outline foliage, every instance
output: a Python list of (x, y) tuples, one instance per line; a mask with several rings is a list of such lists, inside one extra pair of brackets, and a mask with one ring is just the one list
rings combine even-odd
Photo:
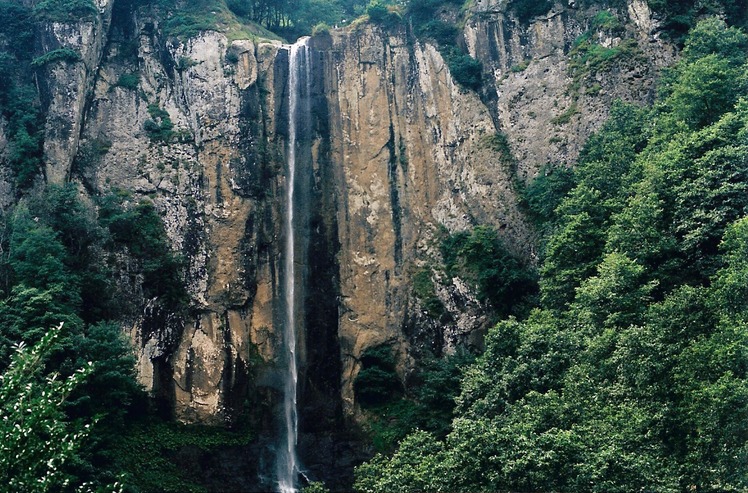
[(253, 436), (245, 430), (230, 431), (223, 428), (182, 424), (151, 419), (139, 421), (129, 425), (114, 446), (113, 456), (116, 468), (124, 473), (124, 480), (137, 491), (184, 492), (201, 492), (206, 490), (200, 484), (201, 478), (197, 476), (198, 471), (187, 470), (180, 466), (177, 453), (186, 448), (191, 448), (206, 452), (211, 452), (223, 447), (244, 446), (251, 442)]
[(117, 81), (116, 86), (124, 88), (124, 89), (133, 90), (137, 89), (139, 82), (139, 73), (135, 72), (123, 74), (119, 77)]
[[(405, 17), (411, 22), (416, 35), (436, 43), (450, 70), (450, 74), (457, 83), (468, 89), (479, 91), (482, 83), (482, 64), (465, 52), (464, 47), (458, 41), (460, 37), (460, 30), (454, 20), (433, 15), (436, 11), (456, 11), (464, 2), (452, 0), (411, 0), (406, 4)], [(459, 17), (463, 13), (455, 12), (455, 16)]]
[(443, 454), (443, 445), (427, 432), (417, 431), (408, 436), (400, 445), (399, 449), (390, 458), (379, 453), (370, 461), (361, 465), (356, 468), (356, 481), (354, 488), (358, 491), (366, 493), (384, 493), (396, 491), (441, 491), (443, 486), (440, 476), (434, 472), (440, 468)]
[(541, 168), (536, 177), (526, 185), (520, 187), (520, 203), (534, 223), (541, 226), (551, 223), (556, 220), (556, 209), (560, 204), (562, 200), (574, 186), (574, 174), (572, 169), (558, 165), (548, 164)]
[(315, 481), (310, 483), (302, 488), (301, 493), (328, 493), (331, 491), (325, 487), (324, 483)]
[(455, 354), (438, 358), (428, 355), (419, 362), (418, 370), (412, 378), (405, 397), (391, 399), (387, 402), (370, 407), (368, 415), (369, 432), (372, 444), (378, 452), (392, 452), (397, 444), (411, 432), (417, 429), (428, 431), (439, 438), (445, 437), (451, 429), (451, 422), (454, 416), (455, 398), (459, 392), (459, 384), (463, 369), (474, 360), (474, 356), (467, 351), (459, 350)]
[(702, 2), (694, 0), (646, 0), (650, 7), (655, 11), (663, 15), (664, 21), (662, 28), (665, 33), (677, 43), (681, 43), (685, 40), (691, 29), (697, 25), (698, 21), (709, 16), (726, 18), (733, 26), (745, 28), (748, 22), (748, 12), (746, 12), (744, 3), (739, 0), (716, 0), (708, 2)]
[(530, 64), (530, 60), (523, 60), (523, 61), (517, 64), (510, 67), (510, 71), (513, 73), (520, 73), (524, 71), (528, 68)]
[(623, 206), (626, 191), (639, 171), (634, 164), (638, 153), (646, 143), (647, 111), (633, 106), (617, 103), (611, 108), (610, 117), (598, 134), (591, 136), (581, 154), (576, 173), (577, 185), (558, 206), (555, 213), (560, 219), (553, 235), (548, 239), (545, 260), (540, 269), (541, 277), (540, 282), (541, 298), (544, 305), (550, 308), (561, 308), (570, 301), (580, 280), (593, 274), (595, 266), (601, 259), (605, 241), (603, 232), (609, 226), (612, 214)]
[(391, 27), (397, 25), (401, 18), (401, 16), (397, 8), (392, 5), (388, 5), (380, 0), (373, 0), (367, 5), (366, 12), (370, 20), (375, 23), (387, 27)]
[(449, 50), (446, 60), (450, 70), (450, 73), (456, 82), (462, 86), (476, 91), (480, 89), (482, 82), (482, 63), (468, 54), (460, 53), (454, 50)]
[(324, 22), (320, 22), (313, 27), (311, 35), (313, 36), (328, 35), (330, 31), (330, 26)]
[(536, 17), (547, 13), (553, 6), (553, 2), (550, 0), (511, 0), (509, 3), (509, 8), (517, 17), (521, 23), (526, 23)]
[(15, 184), (20, 189), (27, 189), (32, 185), (42, 166), (42, 147), (43, 121), (39, 108), (34, 88), (29, 85), (15, 84), (9, 89), (3, 113), (8, 120), (8, 130), (10, 142), (9, 162), (15, 178)]
[(419, 299), (423, 307), (430, 316), (437, 319), (446, 312), (442, 303), (436, 294), (435, 287), (432, 278), (431, 270), (423, 268), (415, 273), (412, 280), (414, 292)]
[(151, 118), (145, 121), (143, 127), (151, 140), (157, 142), (169, 142), (174, 135), (174, 126), (171, 120), (169, 113), (155, 104), (148, 104), (148, 111)]
[(555, 125), (563, 125), (570, 122), (573, 116), (580, 112), (575, 101), (569, 107), (569, 108), (559, 115), (551, 119), (550, 122)]
[[(116, 200), (111, 200), (98, 216), (95, 210), (81, 201), (76, 186), (50, 186), (29, 195), (4, 218), (4, 232), (0, 239), (0, 246), (5, 253), (0, 264), (0, 284), (3, 288), (0, 306), (0, 370), (10, 365), (14, 344), (36, 344), (45, 334), (45, 328), (65, 322), (66, 332), (56, 338), (44, 363), (44, 372), (58, 373), (63, 380), (75, 375), (77, 369), (86, 366), (88, 378), (66, 393), (64, 405), (56, 409), (64, 423), (99, 421), (96, 428), (82, 448), (71, 449), (63, 473), (71, 484), (90, 483), (94, 486), (110, 484), (118, 480), (118, 473), (112, 461), (114, 446), (119, 441), (127, 422), (144, 409), (144, 395), (134, 377), (135, 360), (129, 342), (123, 336), (119, 325), (109, 321), (121, 313), (123, 301), (115, 296), (119, 287), (114, 285), (103, 251), (131, 247), (138, 262), (130, 266), (133, 276), (144, 276), (146, 283), (145, 292), (173, 309), (183, 298), (178, 262), (170, 252), (160, 218), (150, 205), (123, 211)], [(117, 236), (123, 234), (133, 235), (133, 239)], [(178, 286), (166, 286), (166, 282), (176, 282)]]
[[(555, 222), (541, 272), (542, 302), (525, 320), (503, 320), (487, 334), (485, 352), (464, 373), (452, 428), (443, 442), (419, 431), (408, 436), (390, 459), (380, 455), (356, 469), (356, 487), (361, 491), (695, 491), (744, 491), (748, 486), (748, 348), (746, 289), (748, 242), (748, 106), (741, 80), (746, 61), (732, 47), (745, 45), (742, 34), (713, 19), (696, 27), (685, 58), (664, 78), (659, 100), (651, 110), (619, 104), (612, 109), (611, 119), (587, 144), (575, 173), (572, 189), (554, 210)], [(705, 82), (700, 89), (674, 103), (674, 95), (702, 76)], [(712, 77), (735, 70), (720, 88), (705, 83)]]
[(86, 19), (90, 18), (98, 13), (96, 8), (92, 0), (42, 0), (35, 5), (33, 10), (36, 17), (41, 20), (53, 22), (78, 22), (82, 19)]
[(419, 34), (422, 36), (432, 40), (441, 46), (454, 46), (459, 35), (459, 30), (456, 25), (438, 19), (429, 20), (419, 27)]
[(607, 71), (622, 61), (635, 58), (639, 53), (638, 43), (632, 39), (627, 39), (614, 46), (606, 47), (594, 41), (593, 31), (587, 31), (575, 40), (573, 47), (569, 53), (569, 72), (573, 80), (572, 89), (577, 92), (584, 78)]
[(71, 63), (76, 62), (81, 60), (81, 57), (79, 53), (69, 48), (59, 48), (34, 59), (31, 63), (32, 67), (40, 67), (60, 61)]
[(443, 237), (440, 248), (448, 276), (453, 277), (458, 276), (472, 284), (481, 300), (489, 301), (498, 314), (506, 315), (519, 306), (521, 301), (536, 291), (535, 276), (530, 268), (522, 264), (518, 258), (509, 253), (499, 239), (495, 230), (485, 226), (479, 226), (468, 232), (462, 232)]
[(403, 390), (402, 385), (396, 371), (396, 363), (390, 346), (382, 345), (367, 349), (361, 356), (361, 369), (355, 378), (353, 386), (356, 394), (356, 400), (365, 408), (390, 402), (402, 394)]
[[(94, 370), (91, 362), (76, 368), (73, 373), (65, 377), (55, 373), (44, 376), (45, 366), (62, 334), (62, 323), (56, 328), (48, 331), (36, 344), (29, 348), (22, 344), (17, 345), (9, 366), (0, 377), (0, 407), (3, 418), (0, 422), (0, 480), (12, 491), (51, 492), (74, 487), (78, 492), (93, 491), (90, 484), (81, 483), (68, 475), (65, 467), (75, 456), (90, 433), (91, 421), (68, 421), (62, 411), (63, 404)], [(96, 491), (121, 491), (121, 485), (116, 483), (110, 486)]]
[(592, 18), (591, 23), (592, 28), (597, 30), (616, 31), (620, 30), (622, 26), (619, 20), (613, 13), (608, 10), (601, 10)]
[(143, 277), (142, 287), (146, 298), (157, 298), (173, 308), (181, 307), (186, 301), (186, 292), (181, 277), (183, 261), (181, 257), (172, 252), (162, 221), (152, 202), (144, 200), (134, 205), (126, 200), (126, 196), (109, 195), (103, 198), (100, 205), (99, 218), (101, 223), (109, 232), (113, 248), (124, 247), (132, 257), (140, 262), (140, 267)]

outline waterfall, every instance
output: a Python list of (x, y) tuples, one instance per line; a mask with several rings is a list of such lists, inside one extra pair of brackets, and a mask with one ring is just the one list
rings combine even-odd
[(302, 38), (289, 48), (288, 103), (289, 110), (288, 119), (288, 141), (287, 162), (285, 240), (283, 266), (284, 273), (283, 288), (285, 311), (283, 333), (284, 349), (287, 365), (284, 388), (284, 439), (281, 444), (277, 464), (278, 486), (281, 493), (296, 493), (297, 478), (300, 472), (296, 450), (298, 434), (297, 388), (298, 376), (297, 336), (296, 257), (296, 248), (294, 212), (296, 207), (295, 198), (297, 142), (299, 132), (303, 127), (300, 122), (306, 121), (309, 111), (309, 99), (310, 71), (308, 38)]

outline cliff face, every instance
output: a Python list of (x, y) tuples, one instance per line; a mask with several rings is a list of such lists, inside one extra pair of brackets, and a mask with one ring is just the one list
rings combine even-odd
[[(368, 24), (311, 39), (311, 107), (300, 148), (302, 228), (303, 329), (300, 333), (302, 429), (311, 432), (333, 428), (358, 414), (352, 386), (364, 349), (387, 343), (396, 350), (404, 378), (413, 364), (411, 356), (426, 349), (439, 353), (463, 345), (479, 346), (490, 317), (468, 284), (443, 274), (437, 239), (441, 227), (453, 233), (479, 225), (493, 225), (514, 252), (533, 262), (533, 231), (519, 210), (516, 185), (531, 180), (546, 162), (572, 164), (587, 136), (602, 124), (611, 100), (649, 101), (658, 70), (672, 60), (672, 50), (656, 36), (656, 24), (643, 1), (630, 0), (627, 10), (617, 12), (618, 27), (591, 24), (592, 14), (567, 7), (521, 26), (492, 0), (482, 0), (472, 9), (463, 36), (467, 50), (484, 64), (483, 87), (479, 94), (456, 85), (438, 48), (409, 36), (405, 28), (389, 32)], [(81, 52), (81, 62), (50, 64), (43, 75), (43, 98), (48, 106), (45, 148), (48, 182), (77, 181), (85, 194), (125, 190), (133, 202), (148, 197), (161, 213), (173, 246), (187, 257), (186, 280), (191, 298), (189, 315), (168, 312), (155, 300), (139, 299), (136, 283), (123, 274), (123, 284), (132, 284), (132, 303), (144, 309), (131, 315), (126, 326), (138, 350), (138, 371), (143, 384), (172, 405), (178, 418), (186, 422), (222, 423), (248, 408), (261, 423), (269, 419), (280, 391), (280, 274), (288, 121), (288, 48), (277, 43), (230, 40), (223, 34), (209, 31), (182, 42), (164, 37), (159, 21), (143, 9), (135, 14), (108, 0), (99, 0), (100, 15), (88, 22), (49, 25), (43, 41), (45, 51), (62, 45)], [(412, 276), (420, 270), (429, 272), (437, 295), (451, 316), (433, 321), (414, 294)], [(582, 34), (621, 55), (602, 67), (579, 62), (573, 42)]]

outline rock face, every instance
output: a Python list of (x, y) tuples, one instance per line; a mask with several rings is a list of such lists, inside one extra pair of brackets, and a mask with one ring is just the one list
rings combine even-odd
[[(304, 301), (300, 335), (302, 459), (315, 445), (314, 433), (332, 430), (360, 417), (352, 386), (365, 349), (386, 343), (396, 349), (404, 379), (420, 351), (449, 352), (459, 345), (479, 346), (490, 319), (468, 283), (443, 276), (437, 238), (441, 227), (452, 233), (485, 224), (494, 227), (514, 252), (533, 262), (533, 231), (518, 206), (517, 184), (531, 180), (545, 163), (573, 164), (587, 136), (603, 123), (611, 100), (650, 101), (658, 69), (672, 61), (672, 49), (656, 37), (656, 24), (643, 0), (630, 0), (626, 10), (612, 12), (615, 21), (599, 26), (589, 20), (595, 13), (560, 7), (524, 26), (507, 14), (496, 0), (481, 0), (474, 6), (464, 30), (465, 48), (483, 63), (483, 89), (478, 93), (457, 86), (436, 46), (413, 38), (404, 29), (387, 31), (368, 24), (313, 37), (310, 73), (311, 112), (300, 148), (300, 193), (304, 225), (300, 243)], [(153, 14), (143, 9), (134, 14), (113, 0), (99, 0), (100, 15), (89, 22), (49, 25), (43, 41), (47, 49), (73, 47), (82, 54), (80, 62), (54, 64), (46, 69), (43, 92), (48, 105), (45, 147), (48, 182), (78, 181), (90, 195), (126, 189), (133, 200), (150, 199), (162, 215), (171, 243), (189, 260), (185, 275), (191, 300), (188, 315), (164, 312), (156, 300), (142, 299), (126, 325), (138, 350), (138, 371), (143, 384), (171, 406), (178, 419), (187, 422), (220, 424), (248, 411), (259, 425), (271, 428), (283, 374), (277, 363), (281, 341), (280, 283), (288, 125), (288, 48), (278, 43), (228, 39), (224, 34), (209, 31), (182, 41), (166, 38)], [(432, 320), (413, 292), (413, 275), (427, 270), (451, 318)], [(575, 42), (581, 35), (618, 53), (611, 64), (591, 67), (575, 58)]]
[(46, 180), (50, 183), (64, 183), (69, 178), (72, 165), (78, 145), (85, 107), (90, 98), (96, 72), (101, 60), (108, 37), (108, 33), (114, 0), (97, 0), (98, 15), (94, 15), (80, 22), (49, 22), (43, 28), (41, 39), (41, 49), (46, 52), (62, 49), (72, 50), (80, 55), (80, 60), (50, 64), (45, 68), (45, 77), (41, 78), (41, 96), (46, 108), (47, 116), (44, 137), (44, 155)]

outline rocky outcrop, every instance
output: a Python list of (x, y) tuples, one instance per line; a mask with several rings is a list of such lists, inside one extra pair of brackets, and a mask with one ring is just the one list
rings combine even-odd
[[(475, 93), (456, 84), (436, 46), (413, 38), (405, 27), (388, 31), (368, 23), (311, 39), (310, 110), (300, 149), (302, 214), (300, 281), (304, 283), (303, 329), (300, 334), (302, 428), (310, 433), (339, 428), (346, 418), (359, 418), (353, 387), (363, 351), (383, 343), (395, 347), (404, 379), (420, 351), (449, 352), (459, 345), (478, 346), (491, 318), (468, 282), (445, 277), (438, 246), (439, 231), (457, 232), (482, 224), (495, 227), (512, 251), (534, 262), (533, 232), (518, 205), (517, 184), (531, 180), (546, 163), (573, 164), (587, 136), (603, 123), (611, 100), (650, 101), (658, 70), (672, 60), (672, 51), (657, 37), (656, 23), (642, 0), (631, 0), (625, 10), (610, 11), (603, 23), (590, 22), (596, 12), (561, 6), (525, 26), (503, 10), (502, 2), (483, 0), (473, 7), (463, 31), (466, 50), (483, 63), (483, 89)], [(126, 322), (138, 350), (138, 371), (143, 384), (171, 405), (179, 420), (222, 424), (247, 411), (264, 427), (268, 425), (280, 388), (280, 270), (288, 125), (288, 49), (278, 43), (230, 39), (212, 30), (182, 41), (165, 37), (152, 11), (124, 12), (102, 0), (98, 17), (77, 23), (47, 25), (43, 42), (46, 52), (63, 46), (77, 51), (81, 60), (48, 65), (42, 91), (47, 104), (46, 175), (49, 182), (77, 179), (90, 194), (125, 191), (131, 201), (151, 200), (162, 215), (173, 248), (184, 253), (190, 304), (187, 312), (170, 312), (155, 299), (139, 299), (134, 288), (132, 304), (140, 307)], [(413, 291), (413, 275), (427, 271), (449, 316), (434, 320)], [(579, 38), (611, 50), (611, 62), (597, 66), (579, 56)]]
[(77, 22), (48, 22), (43, 25), (40, 39), (41, 49), (43, 53), (53, 53), (57, 50), (66, 50), (77, 55), (75, 60), (68, 57), (46, 64), (44, 68), (44, 77), (40, 78), (41, 96), (46, 112), (46, 122), (44, 136), (44, 151), (45, 173), (47, 182), (60, 184), (69, 179), (71, 167), (78, 147), (78, 141), (82, 126), (84, 112), (91, 95), (91, 90), (108, 38), (108, 33), (114, 0), (97, 0), (95, 4), (98, 12), (90, 17)]
[[(482, 0), (473, 7), (473, 13), (465, 28), (465, 41), (470, 53), (484, 64), (484, 69), (490, 76), (488, 106), (499, 128), (508, 138), (517, 163), (517, 175), (523, 181), (531, 180), (545, 163), (571, 165), (575, 161), (587, 137), (605, 121), (610, 103), (617, 99), (641, 104), (653, 100), (655, 84), (660, 69), (674, 62), (674, 48), (659, 38), (658, 23), (644, 0), (629, 0), (626, 9), (575, 8), (572, 1), (568, 7), (557, 4), (548, 14), (535, 19), (526, 26), (502, 9), (498, 0)], [(596, 65), (596, 59), (585, 59), (577, 47), (583, 36), (607, 51), (604, 55), (611, 58)], [(606, 13), (605, 22), (599, 22), (600, 12)]]
[[(98, 77), (76, 165), (88, 189), (98, 192), (120, 189), (132, 191), (134, 201), (147, 196), (163, 215), (165, 226), (175, 249), (184, 253), (189, 263), (186, 278), (191, 299), (190, 316), (160, 326), (138, 317), (132, 321), (132, 334), (139, 347), (139, 374), (144, 385), (172, 400), (176, 414), (183, 420), (194, 422), (222, 422), (235, 414), (233, 392), (245, 395), (253, 356), (272, 367), (276, 349), (272, 330), (274, 301), (277, 294), (273, 239), (279, 232), (273, 221), (282, 205), (273, 200), (278, 177), (267, 180), (265, 142), (272, 142), (272, 110), (266, 115), (258, 81), (258, 57), (263, 64), (263, 76), (270, 80), (277, 46), (256, 47), (251, 41), (228, 42), (225, 36), (209, 31), (184, 43), (168, 44), (148, 17), (143, 17), (133, 25), (117, 25), (120, 43), (112, 42)], [(121, 50), (125, 40), (130, 41), (137, 39), (138, 52), (128, 58)], [(106, 152), (97, 154), (90, 149), (99, 146), (106, 141)], [(153, 124), (167, 130), (160, 133), (148, 130)], [(137, 80), (137, 84), (122, 84), (128, 78)]]
[[(417, 305), (413, 297), (411, 278), (417, 268), (438, 262), (435, 238), (440, 225), (452, 231), (466, 229), (476, 224), (492, 224), (517, 238), (530, 235), (517, 208), (517, 201), (512, 189), (510, 171), (502, 155), (490, 145), (497, 130), (487, 108), (475, 93), (467, 92), (454, 83), (444, 61), (434, 46), (383, 33), (376, 28), (336, 34), (328, 51), (319, 47), (335, 76), (329, 82), (331, 117), (338, 125), (332, 125), (333, 161), (338, 164), (339, 193), (341, 318), (339, 330), (343, 362), (343, 399), (349, 414), (355, 409), (352, 382), (358, 370), (358, 359), (366, 348), (389, 343), (407, 353), (409, 328), (406, 324)], [(480, 317), (465, 332), (481, 328)]]

